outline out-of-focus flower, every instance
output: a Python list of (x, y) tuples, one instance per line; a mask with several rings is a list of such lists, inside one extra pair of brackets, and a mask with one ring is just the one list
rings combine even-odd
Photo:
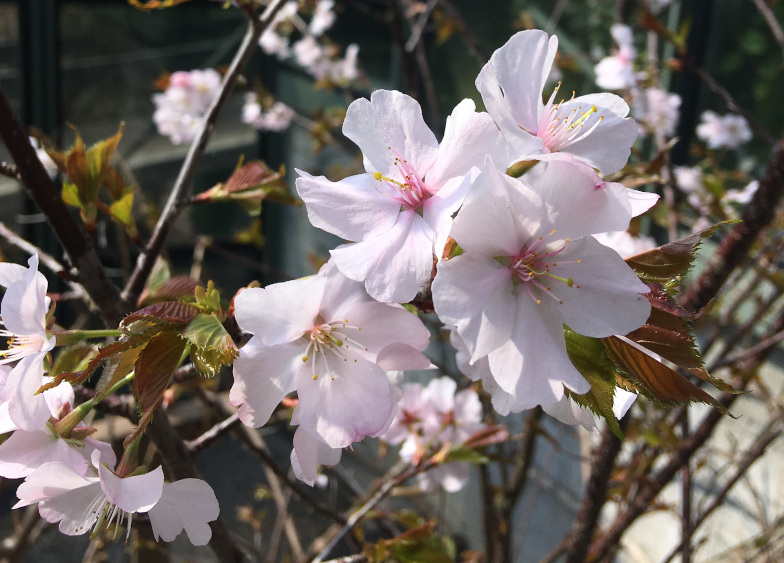
[(165, 92), (153, 95), (153, 101), (156, 107), (153, 118), (158, 130), (159, 134), (169, 137), (173, 144), (187, 143), (194, 139), (201, 126), (204, 117), (211, 104), (218, 94), (221, 84), (221, 75), (213, 69), (187, 71), (177, 71), (171, 75), (169, 85)]
[(759, 187), (759, 182), (755, 180), (751, 182), (741, 190), (733, 189), (727, 190), (722, 201), (737, 203), (744, 205), (749, 203), (752, 197)]
[(679, 110), (681, 103), (681, 99), (679, 95), (656, 88), (647, 88), (643, 92), (637, 108), (637, 117), (650, 129), (656, 131), (661, 131), (664, 135), (669, 137), (673, 135), (679, 119)]
[(612, 25), (610, 31), (618, 46), (613, 55), (603, 58), (594, 68), (596, 75), (596, 84), (602, 88), (613, 90), (632, 88), (636, 85), (636, 78), (632, 66), (637, 54), (633, 44), (632, 29), (625, 25), (617, 23)]
[(526, 30), (518, 33), (492, 55), (490, 62), (485, 65), (476, 80), (476, 85), (481, 94), (488, 112), (513, 148), (514, 161), (559, 158), (559, 153), (568, 153), (607, 174), (620, 170), (627, 161), (637, 133), (637, 127), (633, 119), (626, 118), (629, 108), (625, 101), (616, 95), (605, 93), (593, 94), (557, 101), (558, 87), (552, 94), (546, 104), (542, 102), (542, 91), (557, 51), (557, 37), (538, 30)]
[(261, 36), (259, 43), (265, 53), (276, 56), (281, 60), (287, 58), (290, 54), (289, 42), (288, 37), (283, 36), (277, 31), (277, 27), (282, 23), (290, 19), (296, 15), (298, 6), (297, 2), (293, 0), (286, 3), (277, 13), (273, 21)]
[(678, 187), (685, 193), (693, 193), (705, 189), (702, 181), (702, 169), (698, 166), (689, 167), (685, 166), (677, 166), (673, 169)]
[(616, 252), (602, 245), (589, 235), (626, 229), (633, 213), (624, 186), (608, 183), (597, 189), (593, 171), (581, 164), (555, 160), (548, 162), (544, 172), (518, 181), (487, 167), (474, 182), (450, 233), (465, 253), (440, 263), (432, 287), (434, 307), (442, 321), (454, 326), (469, 352), (472, 364), (487, 356), (490, 371), (500, 387), (516, 399), (516, 409), (552, 404), (563, 398), (564, 386), (577, 394), (587, 392), (591, 387), (567, 357), (563, 324), (578, 333), (595, 338), (628, 333), (645, 323), (651, 308), (643, 294), (649, 291)]
[[(398, 403), (398, 413), (389, 430), (380, 438), (393, 445), (403, 443), (400, 453), (401, 458), (409, 462), (418, 463), (424, 455), (432, 455), (448, 442), (453, 446), (461, 445), (472, 435), (486, 426), (482, 423), (482, 409), (477, 393), (469, 388), (456, 393), (456, 382), (448, 377), (435, 378), (424, 388), (418, 383), (404, 384), (402, 397)], [(423, 491), (431, 491), (440, 486), (449, 492), (455, 492), (463, 488), (469, 479), (469, 464), (465, 462), (452, 462), (437, 466), (418, 476), (419, 486)]]
[(333, 25), (336, 18), (335, 12), (333, 10), (335, 4), (334, 0), (318, 0), (313, 16), (309, 24), (308, 29), (311, 34), (316, 37), (320, 36)]
[(414, 298), (421, 286), (430, 280), (434, 256), (441, 256), (454, 214), (460, 206), (470, 183), (472, 168), (483, 163), (486, 154), (501, 155), (500, 161), (506, 159), (506, 145), (489, 115), (475, 112), (473, 101), (463, 100), (447, 120), (444, 138), (440, 145), (424, 121), (419, 103), (401, 92), (378, 90), (373, 93), (370, 100), (359, 98), (349, 106), (343, 127), (344, 134), (358, 145), (363, 153), (366, 173), (335, 182), (298, 171), (297, 190), (307, 206), (308, 216), (313, 225), (355, 243), (341, 246), (331, 252), (333, 259), (343, 274), (354, 280), (363, 282), (369, 294), (376, 299), (389, 302), (407, 302)]
[(288, 106), (281, 102), (276, 102), (266, 110), (263, 110), (255, 93), (250, 92), (245, 95), (245, 103), (242, 109), (242, 122), (251, 125), (255, 128), (264, 131), (281, 132), (286, 130), (290, 126), (294, 111)]
[(720, 116), (713, 111), (707, 110), (701, 116), (701, 123), (697, 127), (696, 131), (698, 138), (706, 142), (707, 146), (712, 149), (726, 148), (733, 149), (750, 140), (752, 136), (748, 123), (742, 116), (731, 114)]

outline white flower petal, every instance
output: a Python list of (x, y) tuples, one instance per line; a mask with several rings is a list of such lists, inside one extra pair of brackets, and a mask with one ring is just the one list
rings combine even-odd
[(148, 512), (154, 536), (156, 540), (160, 538), (168, 542), (173, 541), (184, 529), (192, 544), (196, 546), (206, 545), (211, 538), (211, 530), (208, 523), (217, 519), (219, 514), (219, 504), (212, 489), (204, 480), (190, 478), (163, 485), (160, 499)]

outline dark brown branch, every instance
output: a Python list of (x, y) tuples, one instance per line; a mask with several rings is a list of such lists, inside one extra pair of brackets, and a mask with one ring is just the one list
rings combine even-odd
[[(602, 432), (602, 440), (593, 453), (591, 460), (592, 471), (586, 486), (585, 493), (580, 507), (576, 516), (574, 524), (566, 539), (566, 563), (581, 563), (585, 561), (591, 539), (597, 526), (600, 512), (605, 502), (611, 474), (618, 454), (621, 448), (622, 442), (610, 430), (608, 426)], [(618, 422), (623, 432), (628, 425), (631, 417), (629, 414)]]
[[(166, 413), (162, 408), (158, 408), (151, 422), (148, 426), (146, 432), (160, 453), (162, 461), (170, 478), (177, 480), (188, 478), (198, 478), (189, 449), (170, 422)], [(209, 544), (219, 561), (231, 562), (252, 561), (253, 555), (240, 547), (233, 539), (224, 521), (220, 517), (209, 524), (212, 531), (212, 537)]]
[(23, 184), (32, 198), (44, 213), (67, 254), (76, 274), (76, 281), (82, 285), (98, 308), (106, 326), (117, 327), (123, 315), (118, 289), (108, 277), (94, 249), (81, 224), (76, 221), (61, 198), (60, 192), (49, 176), (29, 141), (27, 133), (14, 114), (4, 93), (0, 88), (0, 134), (15, 162)]
[(759, 234), (773, 219), (776, 208), (784, 194), (784, 141), (780, 141), (774, 149), (771, 160), (760, 181), (759, 187), (748, 204), (743, 210), (741, 217), (742, 221), (723, 239), (719, 247), (709, 260), (697, 281), (690, 287), (681, 300), (681, 304), (688, 309), (698, 310), (707, 305), (709, 301), (715, 297), (734, 269), (745, 260), (750, 249)]
[(142, 291), (154, 264), (162, 249), (170, 230), (181, 210), (194, 180), (198, 166), (204, 154), (215, 127), (218, 116), (243, 70), (252, 56), (261, 35), (272, 22), (276, 13), (284, 4), (285, 0), (273, 0), (259, 19), (251, 14), (248, 29), (238, 50), (224, 77), (220, 92), (205, 115), (203, 124), (192, 144), (170, 194), (161, 216), (143, 252), (139, 255), (136, 265), (122, 294), (123, 300), (129, 308), (133, 307)]
[(447, 17), (452, 20), (457, 27), (460, 35), (465, 43), (470, 54), (478, 61), (481, 66), (489, 61), (490, 57), (486, 50), (482, 47), (481, 43), (471, 27), (465, 21), (457, 7), (455, 7), (451, 0), (440, 0), (440, 8)]

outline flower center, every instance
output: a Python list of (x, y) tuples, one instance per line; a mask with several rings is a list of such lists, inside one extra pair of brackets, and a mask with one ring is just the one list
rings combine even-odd
[(361, 331), (361, 327), (349, 324), (348, 318), (339, 321), (325, 322), (316, 325), (304, 335), (309, 341), (305, 353), (302, 358), (303, 362), (311, 361), (312, 371), (312, 380), (318, 380), (317, 366), (323, 366), (332, 381), (337, 370), (330, 368), (330, 362), (342, 361), (347, 363), (351, 358), (355, 364), (357, 359), (352, 357), (356, 351), (365, 351), (369, 349), (352, 338), (346, 331), (351, 330)]
[(39, 334), (25, 335), (19, 335), (11, 332), (5, 329), (0, 329), (0, 337), (6, 338), (8, 347), (7, 349), (0, 351), (0, 364), (8, 363), (19, 360), (24, 357), (39, 352), (45, 347), (46, 343), (45, 339)]
[(407, 209), (419, 210), (427, 199), (431, 196), (422, 178), (408, 161), (390, 147), (387, 148), (395, 154), (393, 164), (397, 169), (402, 182), (385, 176), (380, 172), (375, 172), (372, 177), (381, 184), (375, 188), (381, 193), (397, 200)]
[[(562, 83), (559, 82), (543, 110), (537, 134), (543, 141), (544, 147), (550, 152), (555, 152), (563, 149), (583, 139), (591, 133), (604, 119), (604, 115), (592, 117), (599, 109), (593, 104), (587, 111), (583, 111), (582, 106), (574, 104), (575, 92), (570, 100), (555, 103), (555, 97)], [(592, 122), (586, 130), (585, 124)]]
[(563, 283), (567, 287), (581, 287), (574, 284), (574, 280), (570, 277), (559, 276), (553, 271), (559, 263), (581, 263), (580, 259), (572, 261), (558, 261), (554, 258), (565, 250), (570, 241), (569, 239), (554, 243), (546, 241), (557, 233), (554, 229), (550, 234), (540, 237), (532, 244), (522, 249), (519, 254), (508, 260), (509, 267), (515, 277), (514, 279), (515, 285), (523, 285), (532, 299), (538, 304), (542, 303), (533, 289), (537, 289), (559, 302), (564, 303), (552, 291), (552, 281)]

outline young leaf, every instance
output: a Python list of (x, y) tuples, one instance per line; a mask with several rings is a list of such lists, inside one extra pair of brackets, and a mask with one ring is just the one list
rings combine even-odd
[(647, 397), (664, 406), (684, 405), (695, 401), (709, 404), (717, 408), (724, 414), (730, 414), (720, 402), (676, 372), (657, 360), (616, 336), (612, 336), (601, 340), (609, 358), (624, 370), (633, 383), (637, 383), (641, 393)]
[(583, 376), (591, 385), (591, 389), (585, 394), (580, 395), (573, 393), (569, 393), (570, 397), (581, 406), (589, 408), (593, 412), (605, 419), (610, 429), (619, 439), (623, 439), (623, 434), (613, 412), (614, 391), (616, 386), (616, 367), (608, 357), (601, 340), (584, 336), (576, 333), (567, 327), (563, 329), (568, 353), (572, 363)]
[(136, 438), (143, 431), (152, 414), (163, 399), (163, 394), (168, 386), (174, 372), (180, 364), (187, 342), (174, 332), (161, 332), (151, 339), (141, 352), (135, 364), (134, 393), (140, 410), (143, 416), (138, 428), (130, 439)]
[(659, 283), (667, 287), (677, 282), (687, 272), (693, 261), (696, 249), (701, 240), (713, 234), (719, 227), (737, 221), (723, 221), (699, 232), (669, 243), (644, 253), (626, 259), (626, 263), (630, 266), (645, 283)]

